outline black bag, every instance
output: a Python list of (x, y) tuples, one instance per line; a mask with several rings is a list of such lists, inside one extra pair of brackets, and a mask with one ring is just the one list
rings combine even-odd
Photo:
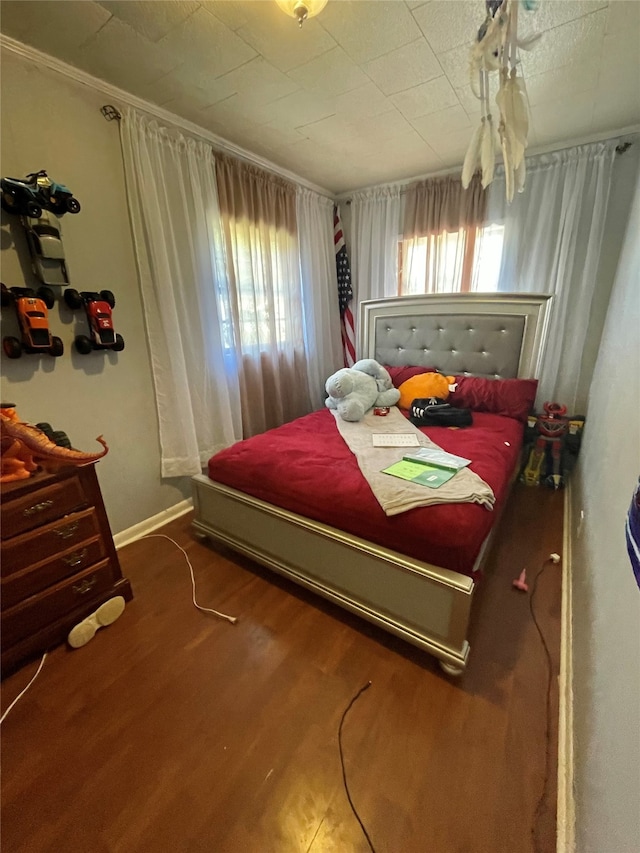
[(417, 398), (412, 401), (409, 419), (415, 426), (436, 426), (463, 427), (472, 425), (471, 409), (459, 408), (455, 407), (440, 398), (430, 398)]

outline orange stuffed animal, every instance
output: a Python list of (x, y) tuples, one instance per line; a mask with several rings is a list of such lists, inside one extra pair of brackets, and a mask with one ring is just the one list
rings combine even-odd
[(456, 390), (455, 376), (448, 376), (435, 372), (426, 372), (412, 377), (404, 382), (399, 387), (400, 393), (399, 408), (410, 409), (413, 400), (419, 398), (428, 398), (433, 397), (442, 400), (446, 400), (451, 392)]

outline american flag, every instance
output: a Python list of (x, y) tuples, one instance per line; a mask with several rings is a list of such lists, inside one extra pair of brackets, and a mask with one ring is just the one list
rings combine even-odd
[(341, 320), (341, 332), (345, 367), (351, 367), (355, 362), (355, 339), (354, 320), (352, 310), (353, 293), (351, 283), (350, 267), (341, 223), (338, 208), (334, 206), (334, 242), (336, 257), (339, 307)]

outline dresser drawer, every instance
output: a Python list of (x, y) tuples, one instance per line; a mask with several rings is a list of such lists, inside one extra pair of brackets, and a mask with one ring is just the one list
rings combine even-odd
[(99, 596), (112, 587), (116, 573), (107, 559), (75, 575), (60, 582), (56, 585), (26, 599), (19, 604), (2, 612), (2, 647), (6, 648), (27, 637), (82, 605), (83, 601)]
[(3, 501), (1, 511), (1, 536), (3, 540), (40, 526), (89, 504), (79, 477), (73, 476), (44, 486), (36, 491), (11, 500)]
[(35, 531), (25, 533), (3, 542), (1, 574), (6, 577), (35, 563), (41, 563), (47, 558), (55, 556), (87, 540), (100, 535), (99, 521), (94, 508), (71, 514), (39, 528)]
[(71, 546), (41, 562), (31, 565), (2, 577), (1, 588), (2, 593), (1, 604), (2, 610), (6, 610), (28, 597), (41, 591), (63, 579), (79, 572), (107, 557), (104, 541), (100, 538), (93, 538)]

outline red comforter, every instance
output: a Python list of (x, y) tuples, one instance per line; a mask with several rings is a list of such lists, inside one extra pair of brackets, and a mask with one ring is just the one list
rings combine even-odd
[(414, 509), (390, 518), (385, 515), (361, 473), (354, 455), (350, 452), (338, 431), (332, 414), (326, 408), (239, 443), (211, 457), (207, 470), (211, 479), (270, 503), (337, 528), (398, 552), (470, 576), (481, 546), (504, 502), (522, 443), (524, 425), (511, 418), (485, 413), (473, 413), (473, 426), (462, 429), (424, 428), (424, 432), (441, 448), (473, 460), (470, 467), (493, 488), (496, 498), (495, 510), (490, 511), (476, 504), (444, 504)]

